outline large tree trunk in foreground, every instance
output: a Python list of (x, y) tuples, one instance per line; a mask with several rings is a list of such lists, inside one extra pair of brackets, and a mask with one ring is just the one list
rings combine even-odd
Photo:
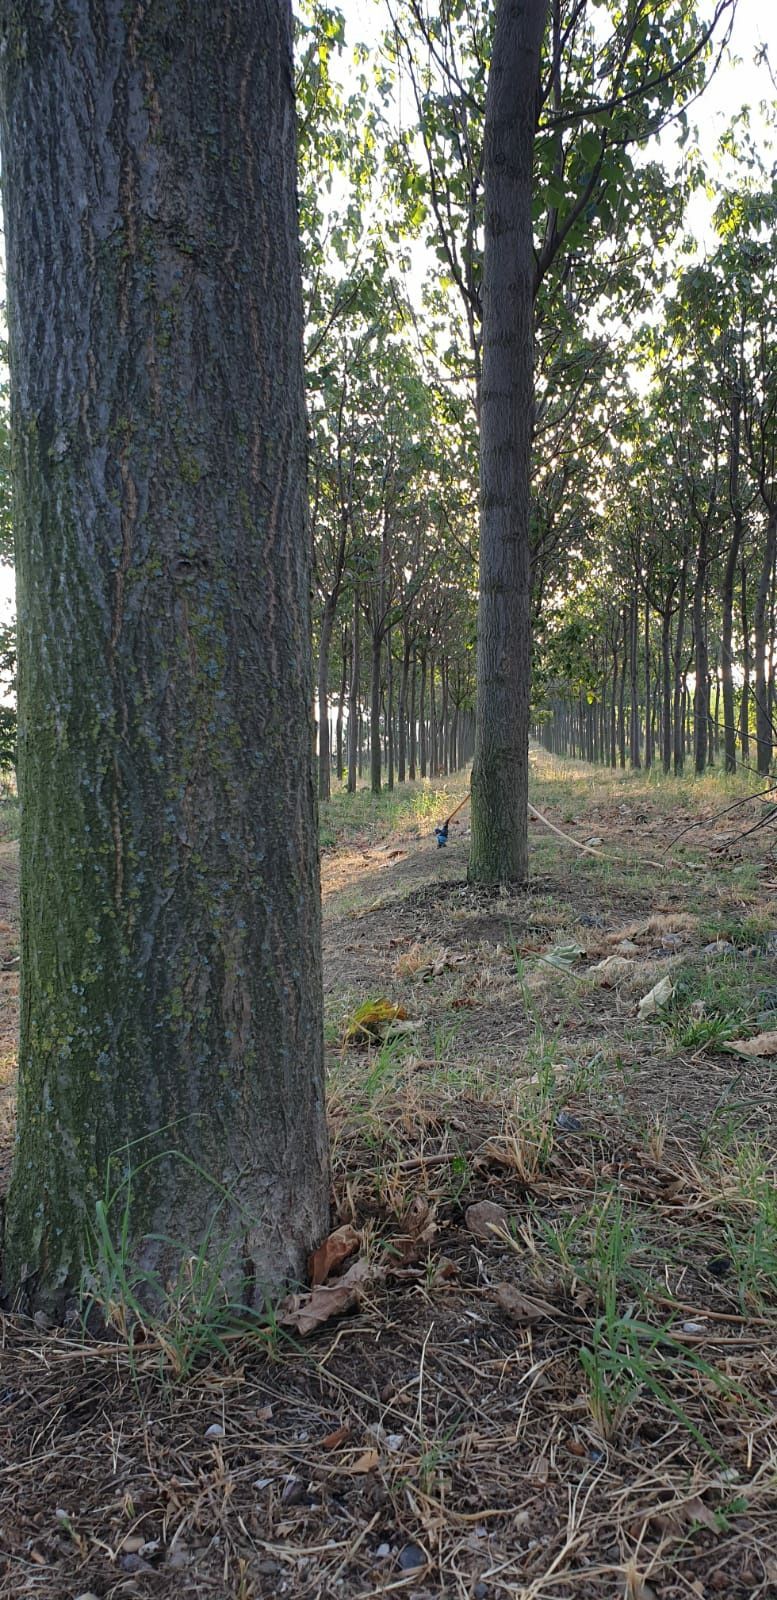
[(483, 280), (483, 363), (480, 402), (480, 586), (477, 651), (477, 728), (472, 780), (470, 881), (485, 883), (525, 882), (528, 875), (528, 754), (531, 655), (530, 480), (533, 415), (534, 261), (532, 221), (532, 181), (540, 51), (548, 0), (526, 0), (520, 8), (511, 0), (499, 0), (486, 100), (484, 173), (485, 229)]
[(229, 1293), (254, 1306), (305, 1271), (306, 1255), (327, 1227), (328, 1171), (324, 1116), (316, 817), (311, 768), (312, 694), (300, 283), (297, 240), (290, 5), (212, 4), (129, 6), (123, 1), (6, 0), (0, 85), (15, 457), (19, 603), (22, 940), (19, 1142), (6, 1219), (6, 1286), (59, 1313), (78, 1289), (90, 1256), (96, 1201), (114, 1195), (108, 1224), (127, 1226), (126, 1271), (147, 1274), (145, 1294), (173, 1286), (183, 1257), (208, 1253)]

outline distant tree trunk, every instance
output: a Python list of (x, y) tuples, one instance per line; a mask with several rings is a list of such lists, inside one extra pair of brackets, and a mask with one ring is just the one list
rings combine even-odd
[(734, 772), (737, 766), (734, 682), (733, 675), (733, 620), (735, 584), (743, 533), (744, 522), (740, 491), (741, 451), (741, 392), (736, 385), (732, 392), (729, 444), (729, 497), (733, 515), (732, 535), (725, 563), (722, 592), (722, 656), (721, 667), (724, 731), (724, 767), (726, 772)]
[(707, 528), (704, 522), (700, 528), (692, 604), (695, 684), (694, 693), (694, 763), (697, 774), (703, 773), (707, 763), (707, 724), (708, 708), (707, 691), (708, 669), (708, 650), (705, 611), (705, 591), (707, 568)]
[(429, 777), (438, 777), (439, 770), (438, 747), (438, 728), (435, 685), (435, 661), (432, 655), (429, 666), (429, 690), (430, 720), (428, 763)]
[(413, 649), (412, 658), (410, 698), (409, 737), (409, 781), (416, 782), (417, 736), (416, 709), (416, 653)]
[(387, 786), (390, 793), (394, 788), (394, 705), (393, 682), (393, 669), (391, 635), (391, 630), (387, 629), (386, 638), (387, 665), (386, 670), (386, 712), (387, 734)]
[(361, 775), (361, 739), (359, 689), (360, 647), (360, 609), (358, 589), (354, 588), (351, 634), (351, 674), (349, 688), (348, 715), (348, 771), (347, 788), (349, 793), (355, 792), (357, 785), (357, 772)]
[(331, 792), (331, 764), (328, 687), (331, 639), (335, 616), (335, 602), (327, 595), (322, 610), (318, 663), (318, 793), (321, 800), (329, 799)]
[(348, 675), (348, 655), (349, 633), (348, 628), (344, 627), (342, 637), (341, 674), (336, 723), (336, 770), (338, 782), (342, 783), (344, 771), (344, 756), (343, 733), (344, 708), (346, 699)]
[(687, 560), (684, 555), (681, 568), (679, 596), (673, 665), (674, 684), (673, 689), (673, 719), (674, 737), (673, 760), (675, 775), (682, 773), (684, 766), (684, 706), (683, 653), (687, 597)]
[(297, 236), (291, 6), (140, 6), (83, 0), (6, 0), (1, 20), (0, 87), (18, 538), (22, 927), (19, 1143), (7, 1208), (5, 1284), (57, 1316), (80, 1290), (97, 1200), (117, 1195), (109, 1218), (140, 1294), (153, 1302), (204, 1249), (232, 1297), (260, 1307), (290, 1279), (300, 1279), (328, 1221), (316, 813), (311, 757), (313, 689), (301, 293)]
[(777, 544), (777, 509), (769, 512), (766, 530), (763, 555), (755, 601), (753, 618), (755, 650), (754, 674), (755, 684), (757, 755), (756, 760), (758, 773), (765, 776), (770, 772), (773, 738), (768, 701), (767, 656), (767, 616), (770, 588)]
[(662, 615), (661, 653), (662, 669), (662, 764), (664, 772), (667, 776), (671, 772), (672, 752), (671, 709), (672, 703), (671, 652), (671, 611), (667, 605)]
[(644, 764), (647, 771), (652, 767), (653, 759), (651, 682), (651, 648), (650, 625), (650, 603), (646, 597), (644, 615), (644, 648), (645, 670), (645, 751)]
[(541, 47), (547, 14), (547, 0), (527, 0), (519, 7), (510, 0), (498, 0), (485, 112), (484, 149), (485, 234), (483, 272), (483, 360), (480, 399), (480, 595), (478, 616), (476, 749), (472, 777), (470, 881), (484, 883), (525, 882), (528, 876), (528, 749), (531, 654), (530, 487), (534, 379), (533, 375), (535, 266), (532, 217), (533, 165)]
[(380, 739), (381, 689), (381, 668), (382, 640), (380, 631), (373, 631), (371, 637), (371, 673), (370, 686), (371, 690), (370, 709), (370, 777), (372, 794), (381, 793), (382, 779), (381, 744)]
[(403, 640), (403, 651), (398, 700), (398, 781), (404, 784), (406, 777), (407, 751), (407, 712), (411, 649), (409, 637), (405, 634)]
[(427, 661), (426, 653), (422, 653), (421, 662), (419, 721), (419, 738), (420, 774), (422, 779), (427, 776), (427, 740), (426, 707)]
[(640, 721), (638, 671), (638, 636), (639, 611), (638, 596), (634, 593), (630, 610), (630, 645), (629, 649), (630, 665), (630, 693), (631, 715), (630, 757), (633, 769), (641, 768), (640, 741)]
[(743, 645), (743, 682), (740, 705), (739, 731), (742, 760), (746, 763), (749, 759), (750, 678), (751, 655), (749, 629), (750, 625), (747, 598), (747, 566), (744, 557), (741, 562), (740, 573), (741, 590), (740, 595), (740, 611)]

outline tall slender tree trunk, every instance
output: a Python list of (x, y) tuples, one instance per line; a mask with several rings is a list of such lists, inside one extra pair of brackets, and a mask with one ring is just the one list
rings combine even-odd
[(672, 735), (671, 718), (672, 696), (671, 657), (671, 611), (667, 605), (662, 615), (661, 653), (662, 669), (662, 764), (664, 772), (667, 776), (671, 772), (672, 754)]
[(344, 756), (343, 733), (344, 709), (347, 694), (349, 631), (347, 627), (343, 627), (342, 635), (341, 673), (336, 724), (336, 770), (338, 782), (342, 783), (344, 771)]
[(427, 662), (427, 657), (425, 651), (421, 657), (419, 720), (419, 746), (420, 774), (422, 779), (427, 777), (427, 739), (426, 706)]
[(639, 610), (638, 597), (635, 591), (633, 596), (630, 611), (630, 701), (631, 709), (630, 756), (632, 768), (641, 769), (640, 734), (639, 682), (639, 661), (638, 638)]
[(409, 740), (409, 781), (416, 782), (417, 742), (416, 702), (416, 686), (417, 682), (416, 665), (416, 653), (413, 649), (412, 658), (410, 695)]
[(753, 617), (755, 655), (754, 664), (757, 750), (756, 763), (759, 774), (766, 775), (770, 772), (773, 743), (773, 734), (768, 701), (767, 650), (767, 619), (770, 589), (777, 545), (777, 509), (769, 512), (765, 534), (764, 549), (755, 600)]
[(360, 776), (360, 742), (361, 738), (359, 692), (360, 652), (360, 609), (358, 588), (354, 588), (351, 634), (351, 672), (349, 688), (348, 715), (348, 771), (347, 788), (349, 793), (355, 792), (357, 785), (357, 771)]
[(695, 681), (694, 694), (694, 763), (697, 774), (703, 773), (707, 764), (708, 670), (708, 648), (705, 609), (705, 594), (707, 567), (707, 527), (705, 522), (700, 529), (693, 594), (693, 632)]
[(116, 1195), (107, 1217), (142, 1296), (158, 1299), (205, 1248), (231, 1296), (259, 1307), (289, 1279), (299, 1279), (328, 1222), (316, 812), (311, 756), (313, 691), (301, 297), (296, 208), (291, 6), (128, 6), (122, 1), (6, 0), (0, 22), (0, 105), (16, 475), (22, 893), (19, 1142), (6, 1215), (5, 1284), (56, 1316), (80, 1290), (97, 1200)]
[(533, 164), (541, 47), (547, 15), (547, 0), (498, 0), (486, 102), (484, 142), (485, 235), (483, 273), (483, 361), (480, 397), (480, 594), (478, 618), (476, 747), (472, 778), (470, 881), (524, 883), (528, 876), (528, 749), (531, 654), (530, 487), (534, 384), (533, 367), (535, 268), (532, 219)]
[(743, 684), (741, 693), (739, 726), (741, 755), (744, 762), (749, 761), (750, 680), (751, 661), (750, 640), (750, 624), (747, 594), (747, 564), (743, 557), (740, 569), (740, 611), (743, 645)]
[(335, 616), (335, 602), (327, 595), (322, 612), (318, 662), (318, 795), (321, 800), (329, 799), (331, 792), (331, 762), (328, 689), (331, 640)]
[(387, 735), (387, 786), (390, 793), (394, 788), (394, 685), (391, 634), (390, 627), (386, 635), (386, 713)]
[(679, 775), (684, 770), (684, 701), (683, 654), (687, 599), (687, 559), (684, 555), (681, 568), (674, 655), (673, 656), (673, 731), (674, 735), (673, 756), (674, 774)]
[(382, 637), (380, 631), (374, 630), (371, 635), (370, 722), (370, 780), (372, 793), (377, 795), (381, 792), (382, 780), (382, 767), (380, 733), (381, 695), (381, 671)]
[(404, 784), (406, 777), (407, 749), (407, 712), (411, 649), (409, 637), (405, 634), (403, 640), (403, 651), (398, 700), (398, 781)]

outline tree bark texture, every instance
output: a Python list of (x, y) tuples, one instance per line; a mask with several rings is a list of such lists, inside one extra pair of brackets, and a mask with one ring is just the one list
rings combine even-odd
[(498, 0), (486, 102), (484, 174), (485, 220), (483, 280), (483, 360), (480, 405), (480, 586), (477, 651), (477, 728), (472, 780), (472, 833), (469, 879), (480, 883), (525, 882), (528, 876), (528, 753), (531, 653), (530, 485), (534, 390), (534, 301), (535, 273), (531, 205), (540, 57), (548, 0)]
[(208, 1248), (230, 1293), (253, 1305), (305, 1271), (306, 1255), (328, 1226), (328, 1165), (324, 1116), (316, 810), (311, 768), (312, 684), (300, 274), (297, 235), (290, 4), (271, 4), (122, 0), (5, 0), (1, 14), (2, 159), (8, 265), (19, 601), (22, 944), (19, 1141), (6, 1219), (6, 1280), (34, 1303), (60, 1308), (82, 1279), (97, 1201), (114, 1191), (129, 1220), (129, 1264), (166, 1286), (186, 1255)]

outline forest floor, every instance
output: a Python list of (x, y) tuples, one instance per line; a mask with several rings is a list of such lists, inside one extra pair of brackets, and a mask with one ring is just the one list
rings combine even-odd
[[(336, 796), (322, 815), (326, 1014), (334, 1175), (334, 1221), (352, 1254), (295, 1318), (249, 1334), (214, 1321), (213, 1305), (183, 1294), (178, 1313), (131, 1348), (4, 1318), (0, 1348), (0, 1595), (48, 1600), (129, 1597), (449, 1597), (465, 1600), (735, 1600), (777, 1596), (777, 838), (764, 797), (715, 816), (749, 791), (743, 779), (665, 780), (599, 771), (535, 752), (532, 801), (558, 826), (602, 855), (584, 854), (532, 823), (532, 885), (525, 893), (485, 892), (466, 886), (467, 809), (440, 851), (430, 831), (465, 792), (464, 777), (382, 798)], [(15, 853), (0, 850), (0, 1116), (10, 1128), (15, 1000)]]

